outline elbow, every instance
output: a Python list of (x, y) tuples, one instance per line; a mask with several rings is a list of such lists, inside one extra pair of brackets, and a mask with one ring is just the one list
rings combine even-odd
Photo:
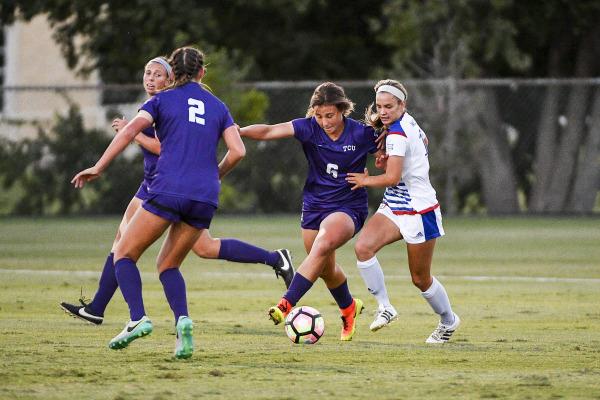
[(244, 145), (243, 145), (238, 148), (235, 149), (234, 154), (232, 154), (235, 159), (239, 161), (240, 160), (241, 160), (245, 157), (246, 153), (246, 150)]

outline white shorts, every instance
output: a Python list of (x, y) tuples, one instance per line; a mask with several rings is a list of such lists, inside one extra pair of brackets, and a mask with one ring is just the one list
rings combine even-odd
[(439, 207), (433, 210), (423, 214), (406, 214), (398, 215), (394, 214), (386, 204), (382, 203), (376, 212), (385, 216), (393, 222), (398, 228), (406, 243), (414, 244), (423, 243), (428, 240), (443, 236), (445, 234), (443, 229), (441, 212)]

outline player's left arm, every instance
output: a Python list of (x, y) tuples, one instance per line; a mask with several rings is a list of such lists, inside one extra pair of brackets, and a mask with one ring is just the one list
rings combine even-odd
[(245, 147), (239, 133), (237, 125), (231, 125), (230, 127), (226, 128), (222, 135), (228, 150), (218, 166), (219, 175), (219, 179), (223, 178), (226, 175), (242, 160), (246, 153)]
[(392, 156), (394, 155), (388, 157), (386, 164), (386, 169), (384, 174), (374, 176), (370, 176), (367, 168), (365, 168), (364, 173), (348, 173), (346, 179), (347, 182), (354, 186), (352, 186), (351, 190), (355, 190), (362, 187), (389, 187), (398, 185), (402, 176), (402, 170), (404, 158), (403, 156)]

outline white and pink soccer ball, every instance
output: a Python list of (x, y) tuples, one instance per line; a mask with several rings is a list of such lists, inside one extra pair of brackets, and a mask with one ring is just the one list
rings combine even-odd
[(287, 335), (293, 343), (300, 344), (313, 344), (317, 342), (324, 333), (324, 319), (319, 311), (309, 306), (301, 306), (293, 309), (288, 315), (285, 320), (285, 330)]

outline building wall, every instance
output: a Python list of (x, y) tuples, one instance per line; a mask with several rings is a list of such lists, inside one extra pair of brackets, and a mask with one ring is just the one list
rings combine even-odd
[[(51, 28), (45, 16), (37, 16), (29, 22), (18, 22), (5, 28), (5, 55), (4, 76), (3, 107), (0, 116), (0, 135), (14, 139), (34, 135), (37, 131), (35, 124), (48, 125), (57, 113), (63, 113), (68, 109), (69, 100), (79, 105), (84, 116), (86, 126), (102, 126), (106, 123), (98, 90), (59, 91), (48, 86), (83, 85), (95, 85), (99, 83), (98, 75), (94, 73), (87, 78), (76, 76), (74, 71), (70, 70), (60, 52), (59, 46), (53, 41)], [(47, 87), (41, 90), (23, 87)]]

